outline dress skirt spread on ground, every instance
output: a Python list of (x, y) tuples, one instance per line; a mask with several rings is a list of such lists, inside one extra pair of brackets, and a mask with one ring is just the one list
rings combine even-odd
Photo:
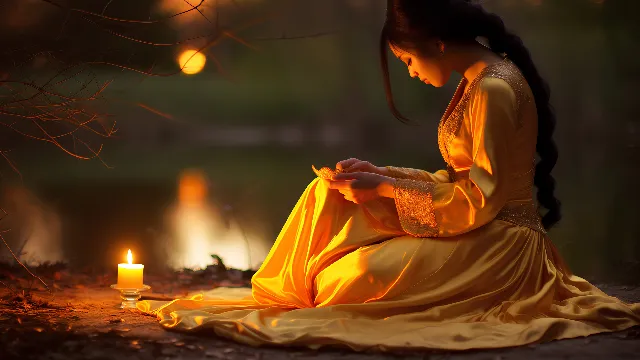
[(531, 91), (519, 70), (509, 59), (486, 67), (471, 83), (463, 79), (439, 125), (439, 147), (449, 169), (432, 173), (415, 169), (388, 167), (396, 181), (395, 199), (382, 199), (359, 205), (346, 201), (339, 192), (329, 189), (326, 180), (317, 178), (306, 188), (290, 215), (263, 264), (252, 280), (252, 288), (218, 288), (192, 298), (165, 302), (148, 300), (137, 304), (140, 310), (157, 315), (163, 327), (184, 331), (212, 330), (218, 335), (251, 345), (291, 345), (317, 348), (326, 345), (344, 345), (357, 350), (428, 349), (455, 350), (508, 347), (626, 329), (640, 323), (640, 303), (630, 304), (609, 296), (585, 280), (572, 274), (542, 227), (532, 195), (537, 124), (537, 114)]

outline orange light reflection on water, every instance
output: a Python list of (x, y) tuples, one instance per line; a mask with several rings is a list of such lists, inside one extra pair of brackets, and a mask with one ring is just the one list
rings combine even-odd
[(227, 218), (222, 211), (209, 204), (208, 199), (208, 185), (205, 175), (197, 170), (187, 170), (181, 174), (178, 183), (178, 202), (172, 214), (173, 227), (175, 240), (170, 255), (171, 265), (177, 269), (184, 268), (201, 269), (213, 263), (212, 254), (220, 256), (227, 267), (239, 269), (256, 268), (266, 256), (269, 247), (261, 240), (251, 237), (243, 231), (234, 219)]

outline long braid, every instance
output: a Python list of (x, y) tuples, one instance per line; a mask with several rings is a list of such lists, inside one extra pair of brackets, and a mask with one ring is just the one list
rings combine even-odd
[(555, 196), (555, 189), (556, 183), (551, 173), (558, 160), (558, 150), (553, 137), (556, 124), (556, 118), (550, 102), (550, 93), (548, 85), (540, 75), (529, 52), (520, 37), (510, 32), (506, 29), (503, 21), (498, 15), (487, 12), (477, 5), (467, 5), (474, 8), (482, 19), (480, 29), (485, 29), (484, 34), (479, 34), (486, 37), (492, 50), (498, 53), (505, 53), (520, 69), (532, 90), (538, 113), (538, 129), (536, 149), (539, 159), (535, 169), (534, 183), (537, 188), (537, 199), (540, 205), (548, 210), (542, 218), (543, 227), (549, 229), (561, 219), (561, 203)]

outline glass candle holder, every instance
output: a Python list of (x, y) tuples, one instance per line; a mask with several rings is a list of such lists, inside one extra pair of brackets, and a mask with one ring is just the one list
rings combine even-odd
[(143, 284), (141, 288), (123, 288), (117, 285), (119, 284), (110, 285), (112, 289), (120, 291), (120, 296), (122, 301), (120, 307), (122, 309), (137, 309), (136, 305), (138, 301), (141, 297), (141, 292), (150, 290), (151, 287)]

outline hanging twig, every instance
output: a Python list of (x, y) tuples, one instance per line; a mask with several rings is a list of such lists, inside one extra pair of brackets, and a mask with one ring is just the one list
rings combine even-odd
[(1, 284), (7, 288), (14, 296), (18, 296), (18, 293), (7, 284), (4, 282), (0, 280), (0, 284)]
[(0, 238), (13, 257), (16, 262), (23, 268), (26, 270), (28, 274), (39, 281), (46, 289), (50, 294), (52, 292), (51, 291), (48, 285), (38, 276), (31, 272), (27, 266), (21, 262), (17, 256), (14, 253), (6, 241), (4, 237), (0, 233)]

